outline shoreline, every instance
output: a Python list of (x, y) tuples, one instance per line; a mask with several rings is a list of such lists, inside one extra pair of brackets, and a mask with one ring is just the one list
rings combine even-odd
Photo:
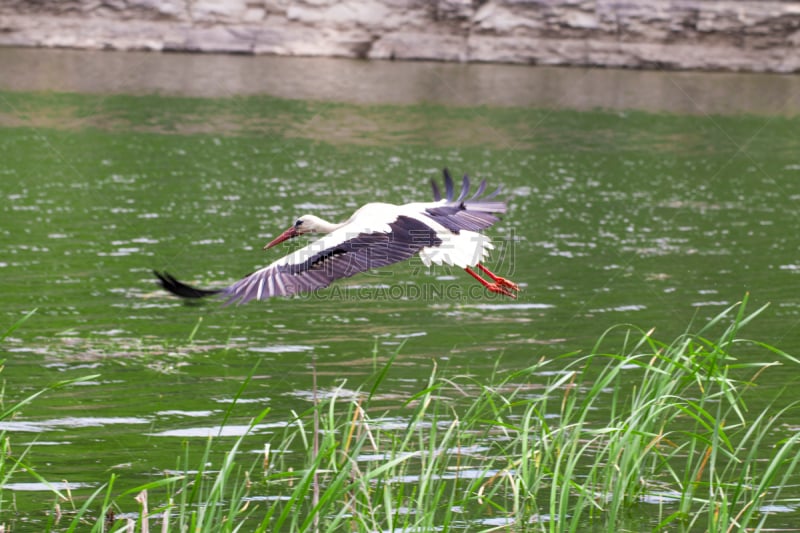
[(800, 1), (698, 0), (631, 0), (627, 2), (566, 0), (488, 0), (475, 2), (464, 0), (401, 1), (351, 0), (277, 0), (216, 2), (209, 0), (120, 0), (113, 2), (74, 0), (41, 4), (13, 0), (0, 8), (0, 46), (105, 50), (216, 53), (258, 55), (440, 61), (462, 63), (498, 63), (533, 65), (640, 69), (800, 73)]

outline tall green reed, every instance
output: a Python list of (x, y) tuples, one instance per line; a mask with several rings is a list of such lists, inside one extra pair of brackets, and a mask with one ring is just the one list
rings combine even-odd
[[(59, 490), (26, 462), (26, 458), (31, 449), (31, 445), (24, 448), (21, 453), (16, 453), (6, 430), (0, 430), (0, 489), (7, 486), (21, 474), (34, 480), (49, 491), (55, 497), (54, 510), (50, 516), (60, 513), (61, 505), (75, 505), (68, 492)], [(0, 394), (0, 421), (9, 420), (27, 406), (31, 405), (38, 397), (48, 392), (74, 384), (96, 379), (99, 375), (89, 375), (83, 377), (60, 381), (49, 384), (38, 391), (7, 406), (5, 398), (5, 383)], [(38, 309), (33, 309), (22, 317), (0, 334), (0, 342), (4, 341), (16, 330), (35, 315)], [(13, 511), (14, 502), (13, 498), (7, 498), (0, 492), (0, 517), (5, 517), (8, 511)], [(3, 518), (0, 518), (0, 531), (4, 528)], [(1, 372), (6, 359), (1, 359), (0, 365)]]
[[(747, 313), (745, 301), (724, 311), (694, 332), (688, 331), (667, 345), (653, 338), (653, 332), (626, 325), (608, 329), (585, 356), (575, 352), (554, 358), (541, 357), (526, 368), (509, 371), (499, 361), (490, 377), (448, 375), (433, 363), (428, 381), (397, 410), (389, 411), (379, 400), (400, 348), (378, 365), (378, 348), (373, 351), (374, 374), (357, 388), (314, 391), (314, 404), (289, 418), (282, 430), (270, 437), (242, 435), (220, 455), (219, 440), (209, 439), (199, 458), (186, 451), (176, 468), (159, 480), (114, 495), (115, 477), (94, 492), (77, 511), (68, 531), (91, 522), (93, 531), (148, 530), (151, 521), (166, 531), (343, 531), (521, 530), (558, 532), (644, 530), (725, 532), (769, 527), (769, 507), (793, 502), (798, 476), (798, 436), (781, 425), (797, 406), (775, 398), (769, 408), (751, 413), (747, 401), (762, 376), (777, 364), (797, 366), (798, 360), (768, 345), (743, 339), (739, 331), (765, 309)], [(266, 454), (243, 467), (243, 448), (254, 444)], [(128, 515), (125, 525), (103, 517), (128, 510), (136, 506), (135, 520)], [(251, 427), (271, 415), (264, 410), (253, 419)]]

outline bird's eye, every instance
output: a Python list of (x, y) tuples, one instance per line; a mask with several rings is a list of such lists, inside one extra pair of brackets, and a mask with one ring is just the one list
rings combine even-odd
[(304, 222), (300, 219), (299, 219), (294, 223), (294, 227), (297, 228), (299, 228), (303, 223)]

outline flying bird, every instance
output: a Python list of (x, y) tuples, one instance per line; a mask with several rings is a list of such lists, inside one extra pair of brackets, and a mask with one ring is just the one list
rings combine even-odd
[[(290, 227), (264, 246), (266, 250), (295, 237), (306, 234), (324, 234), (321, 238), (248, 275), (227, 287), (215, 290), (200, 289), (181, 282), (166, 272), (154, 271), (162, 287), (171, 293), (184, 298), (201, 298), (218, 294), (227, 299), (227, 303), (239, 303), (307, 292), (326, 287), (336, 280), (408, 259), (417, 254), (426, 266), (445, 264), (462, 268), (491, 292), (515, 298), (518, 285), (492, 272), (481, 263), (494, 247), (488, 237), (481, 232), (499, 220), (498, 215), (506, 212), (506, 203), (495, 199), (501, 189), (482, 197), (487, 183), (482, 181), (473, 195), (469, 197), (470, 183), (467, 174), (463, 176), (460, 193), (456, 198), (453, 180), (448, 170), (444, 169), (444, 199), (435, 181), (431, 179), (434, 201), (395, 205), (387, 203), (369, 203), (356, 210), (350, 218), (341, 223), (332, 223), (310, 214), (300, 216)], [(477, 267), (489, 280), (483, 278), (473, 267)]]

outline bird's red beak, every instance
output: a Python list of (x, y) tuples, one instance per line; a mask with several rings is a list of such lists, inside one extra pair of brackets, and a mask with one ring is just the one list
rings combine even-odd
[(299, 235), (297, 231), (294, 226), (292, 226), (286, 230), (273, 240), (264, 246), (264, 251), (289, 239), (293, 238)]

